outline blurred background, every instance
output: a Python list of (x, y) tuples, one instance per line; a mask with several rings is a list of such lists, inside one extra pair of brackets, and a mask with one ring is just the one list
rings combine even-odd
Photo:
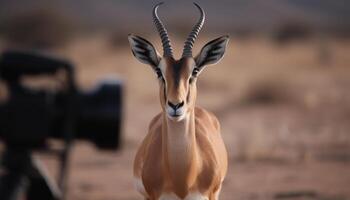
[[(350, 199), (350, 21), (350, 2), (346, 0), (223, 0), (217, 1), (197, 0), (206, 12), (206, 22), (194, 47), (194, 52), (198, 52), (207, 41), (228, 33), (231, 37), (224, 59), (218, 65), (207, 67), (199, 79), (197, 104), (215, 113), (221, 122), (223, 136), (229, 152), (229, 171), (222, 190), (221, 199), (264, 200), (272, 199), (343, 200)], [(123, 150), (115, 152), (100, 152), (88, 143), (76, 142), (70, 158), (68, 186), (68, 200), (134, 200), (142, 198), (133, 188), (132, 164), (136, 149), (146, 134), (149, 122), (160, 110), (156, 77), (149, 66), (141, 64), (133, 57), (127, 41), (127, 34), (132, 33), (145, 37), (161, 51), (160, 41), (151, 18), (152, 7), (159, 1), (134, 0), (126, 1), (63, 0), (57, 1), (49, 0), (0, 0), (0, 51), (10, 48), (39, 50), (66, 58), (76, 65), (77, 84), (83, 88), (88, 88), (104, 77), (117, 76), (125, 82), (123, 137)], [(177, 58), (181, 55), (183, 43), (200, 15), (192, 3), (184, 0), (168, 1), (159, 10), (159, 15), (168, 28)], [(38, 154), (52, 173), (56, 173), (55, 160), (43, 154)], [(6, 88), (0, 85), (0, 100), (6, 97)]]

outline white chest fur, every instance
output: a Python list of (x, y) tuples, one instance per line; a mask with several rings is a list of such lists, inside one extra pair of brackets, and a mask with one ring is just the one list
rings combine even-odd
[[(160, 200), (208, 200), (208, 197), (205, 196), (198, 192), (193, 192), (189, 194), (183, 199), (181, 199), (174, 194), (173, 193), (167, 194), (162, 194), (159, 199)], [(148, 196), (143, 185), (142, 181), (139, 179), (135, 178), (135, 182), (134, 183), (136, 190), (142, 194), (142, 195), (146, 197)]]
[(135, 178), (134, 183), (134, 185), (135, 189), (145, 197), (146, 197), (148, 196), (145, 189), (141, 179), (137, 178)]
[(181, 199), (174, 194), (166, 194), (160, 195), (162, 196), (158, 199), (161, 200), (208, 200), (208, 197), (205, 196), (198, 192), (194, 192), (189, 194), (183, 199)]

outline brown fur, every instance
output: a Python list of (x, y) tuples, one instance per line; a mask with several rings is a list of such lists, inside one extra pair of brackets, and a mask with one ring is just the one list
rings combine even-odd
[[(199, 192), (209, 198), (209, 200), (216, 200), (216, 193), (219, 189), (227, 171), (227, 153), (222, 139), (220, 133), (220, 126), (216, 116), (201, 108), (195, 107), (196, 93), (197, 90), (195, 80), (190, 85), (189, 80), (195, 61), (191, 58), (186, 58), (176, 61), (171, 58), (164, 58), (161, 62), (163, 69), (165, 83), (160, 82), (160, 98), (163, 112), (159, 114), (151, 121), (148, 133), (138, 150), (135, 158), (134, 167), (134, 177), (141, 179), (147, 193), (149, 200), (156, 200), (163, 194), (168, 193), (172, 193), (182, 199), (192, 192)], [(167, 100), (176, 103), (185, 101), (186, 113), (186, 118), (180, 121), (174, 121), (169, 119), (165, 110)]]

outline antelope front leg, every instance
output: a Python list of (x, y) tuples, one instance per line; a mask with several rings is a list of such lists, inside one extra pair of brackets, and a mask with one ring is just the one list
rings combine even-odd
[(219, 196), (221, 191), (221, 185), (223, 184), (220, 184), (217, 189), (213, 194), (210, 199), (211, 200), (219, 200)]

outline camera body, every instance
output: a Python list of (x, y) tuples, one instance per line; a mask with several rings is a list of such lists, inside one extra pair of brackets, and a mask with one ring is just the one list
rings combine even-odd
[[(101, 82), (95, 88), (88, 91), (81, 91), (76, 88), (74, 77), (74, 69), (73, 65), (66, 61), (38, 53), (15, 51), (7, 51), (2, 54), (0, 62), (0, 79), (6, 83), (9, 93), (9, 97), (6, 102), (0, 104), (0, 138), (6, 145), (12, 148), (29, 149), (40, 148), (46, 145), (47, 138), (55, 138), (70, 141), (74, 139), (84, 139), (93, 143), (98, 147), (104, 149), (117, 149), (120, 145), (120, 141), (122, 117), (122, 83), (119, 79), (107, 80)], [(65, 87), (57, 91), (51, 91), (44, 89), (33, 89), (22, 84), (20, 79), (24, 76), (53, 75), (61, 70), (65, 71), (66, 79)]]

